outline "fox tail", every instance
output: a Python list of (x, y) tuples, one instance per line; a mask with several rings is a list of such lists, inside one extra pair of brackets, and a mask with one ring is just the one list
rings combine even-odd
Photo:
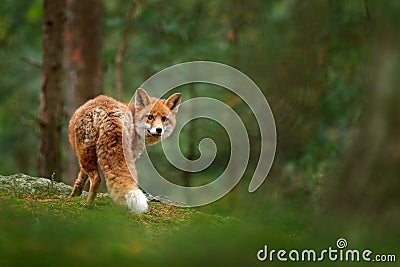
[(148, 210), (148, 206), (147, 199), (143, 192), (139, 189), (135, 189), (137, 190), (130, 190), (125, 196), (125, 202), (128, 208), (133, 211), (137, 213), (143, 213), (147, 211)]
[(109, 173), (105, 173), (106, 178), (106, 182), (107, 188), (111, 198), (116, 203), (120, 205), (125, 206), (130, 210), (136, 213), (145, 213), (148, 209), (147, 197), (145, 195), (138, 187), (136, 181), (133, 180), (132, 177), (125, 177), (120, 175), (116, 176)]
[[(128, 209), (137, 213), (145, 213), (148, 209), (147, 199), (143, 192), (140, 189), (137, 182), (137, 174), (135, 170), (131, 169), (135, 173), (131, 173), (127, 166), (121, 146), (108, 147), (110, 144), (105, 144), (103, 149), (99, 149), (98, 160), (99, 165), (103, 172), (109, 194), (115, 203), (128, 207)], [(114, 149), (113, 157), (109, 157), (109, 151)], [(115, 132), (113, 137), (104, 138), (107, 140), (111, 140), (116, 137)], [(111, 131), (104, 133), (112, 135)], [(129, 163), (134, 164), (134, 161)]]

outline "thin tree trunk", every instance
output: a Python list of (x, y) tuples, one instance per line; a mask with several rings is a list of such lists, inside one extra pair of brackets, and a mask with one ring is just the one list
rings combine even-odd
[(44, 0), (43, 38), (42, 80), (40, 92), (39, 129), (40, 141), (38, 155), (38, 175), (44, 177), (49, 177), (55, 174), (54, 178), (61, 181), (61, 135), (62, 113), (62, 85), (63, 69), (62, 65), (63, 57), (63, 40), (62, 36), (65, 18), (64, 13), (65, 0)]
[(67, 18), (65, 36), (65, 47), (67, 78), (67, 91), (73, 91), (73, 107), (79, 106), (88, 100), (102, 93), (103, 73), (103, 67), (101, 59), (101, 52), (103, 29), (103, 23), (102, 19), (103, 13), (103, 9), (100, 1), (94, 0), (87, 0), (83, 1), (75, 0), (67, 0)]
[[(103, 30), (103, 9), (101, 1), (93, 0), (87, 0), (83, 1), (77, 0), (67, 0), (66, 10), (67, 22), (64, 36), (65, 44), (65, 62), (67, 74), (66, 79), (67, 90), (66, 91), (66, 113), (69, 120), (76, 108), (89, 100), (102, 93), (103, 81), (103, 66), (101, 58), (101, 53)], [(78, 170), (77, 159), (67, 140), (66, 142), (66, 167), (65, 181), (71, 183), (75, 180)]]
[(399, 32), (398, 27), (393, 26), (393, 18), (397, 18), (392, 11), (391, 4), (387, 5), (377, 6), (370, 10), (370, 17), (373, 22), (372, 28), (374, 42), (371, 46), (372, 56), (366, 85), (367, 95), (367, 101), (364, 110), (359, 131), (341, 169), (335, 178), (327, 195), (326, 204), (326, 210), (333, 214), (342, 213), (360, 218), (378, 216), (380, 220), (399, 220), (395, 215), (399, 211), (400, 199), (398, 195), (400, 167), (400, 93), (399, 89), (400, 81), (398, 74), (400, 70)]

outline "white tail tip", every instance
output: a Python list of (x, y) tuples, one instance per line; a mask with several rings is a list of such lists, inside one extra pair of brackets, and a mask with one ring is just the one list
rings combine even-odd
[(143, 213), (147, 211), (148, 210), (148, 206), (147, 199), (143, 192), (139, 189), (135, 189), (137, 190), (132, 190), (128, 192), (129, 193), (125, 195), (126, 203), (129, 209), (137, 213)]

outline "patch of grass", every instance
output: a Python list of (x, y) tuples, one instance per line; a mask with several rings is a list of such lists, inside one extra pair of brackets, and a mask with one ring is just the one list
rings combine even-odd
[(71, 222), (88, 217), (95, 217), (102, 213), (118, 217), (117, 219), (125, 221), (137, 221), (137, 225), (144, 228), (151, 227), (157, 227), (161, 229), (165, 228), (178, 227), (191, 221), (193, 218), (202, 214), (194, 209), (176, 207), (157, 202), (150, 202), (149, 211), (144, 214), (138, 215), (123, 208), (115, 205), (109, 197), (96, 198), (94, 205), (87, 205), (84, 197), (77, 197), (73, 198), (55, 195), (51, 196), (25, 195), (19, 198), (9, 195), (0, 195), (0, 196), (0, 202), (2, 207), (13, 211), (22, 210), (28, 213), (34, 213), (39, 216), (52, 216), (61, 218)]
[(149, 211), (145, 214), (136, 214), (116, 205), (107, 197), (96, 198), (93, 205), (87, 206), (83, 197), (72, 198), (55, 194), (43, 194), (38, 191), (34, 194), (25, 192), (15, 192), (18, 187), (13, 190), (0, 192), (0, 266), (26, 266), (29, 261), (29, 266), (73, 266), (77, 264), (86, 266), (99, 265), (103, 266), (130, 265), (143, 265), (151, 256), (148, 252), (159, 246), (159, 239), (183, 230), (187, 230), (200, 221), (208, 221), (212, 224), (219, 225), (228, 224), (235, 221), (214, 215), (205, 214), (194, 209), (176, 207), (157, 202), (149, 202)]

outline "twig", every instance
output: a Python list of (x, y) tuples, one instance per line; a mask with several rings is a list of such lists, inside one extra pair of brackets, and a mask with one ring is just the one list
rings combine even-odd
[(117, 53), (115, 57), (115, 62), (116, 68), (115, 72), (116, 84), (116, 91), (117, 97), (120, 101), (121, 98), (122, 92), (122, 79), (121, 66), (123, 56), (125, 53), (128, 43), (129, 39), (130, 29), (129, 25), (132, 20), (133, 20), (134, 14), (136, 10), (136, 6), (135, 1), (132, 1), (131, 7), (130, 8), (127, 14), (127, 24), (123, 32), (123, 38), (119, 46)]
[(41, 69), (42, 67), (42, 66), (41, 62), (38, 62), (33, 60), (29, 58), (21, 57), (20, 60), (26, 63), (27, 63), (32, 66), (36, 68)]
[(367, 20), (369, 21), (370, 19), (370, 14), (369, 7), (367, 1), (367, 0), (362, 1), (364, 2), (364, 7), (366, 15)]

